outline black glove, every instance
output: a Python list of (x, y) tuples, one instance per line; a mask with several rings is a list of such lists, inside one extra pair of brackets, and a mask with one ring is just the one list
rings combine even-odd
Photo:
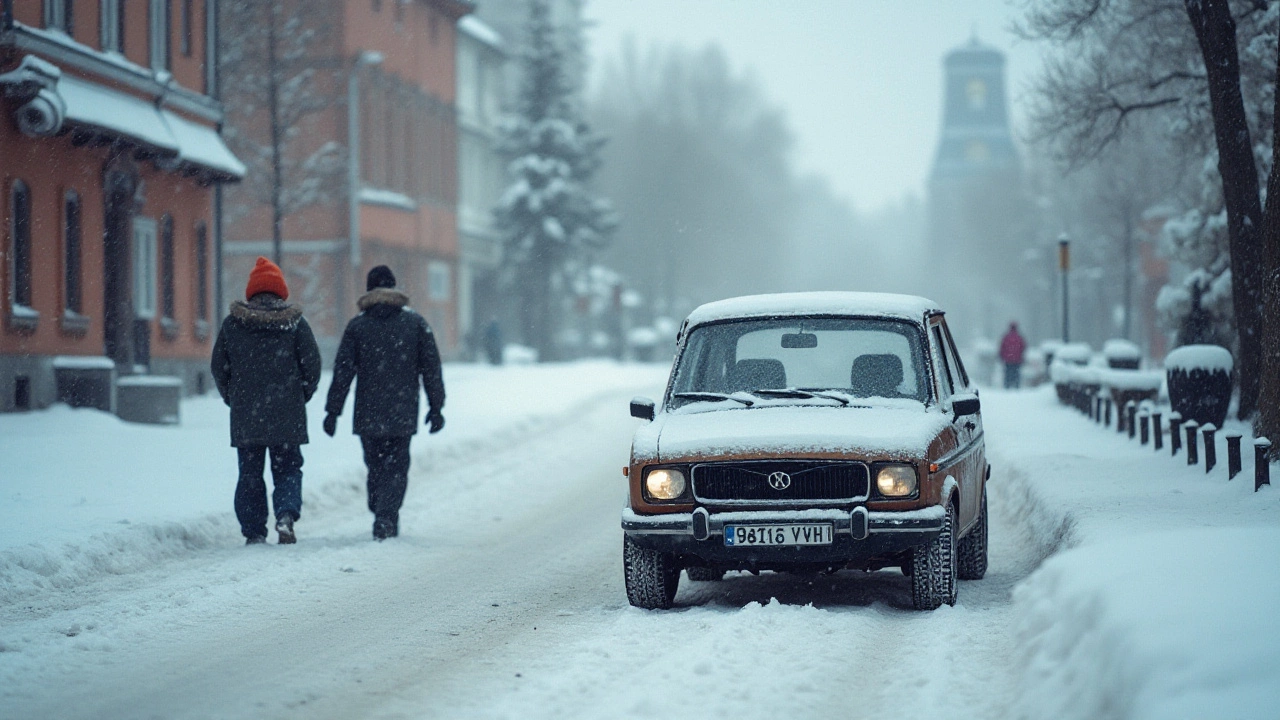
[(327, 414), (323, 422), (323, 429), (326, 434), (331, 437), (335, 436), (338, 415), (332, 414)]
[(442, 430), (445, 424), (445, 420), (442, 414), (438, 411), (432, 410), (427, 416), (424, 423), (430, 426), (429, 432), (433, 434)]

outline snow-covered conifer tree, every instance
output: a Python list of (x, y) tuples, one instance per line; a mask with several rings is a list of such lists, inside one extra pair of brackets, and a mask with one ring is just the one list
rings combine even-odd
[(561, 45), (546, 0), (531, 1), (526, 47), (522, 59), (522, 82), (515, 114), (504, 125), (500, 148), (508, 160), (509, 185), (496, 208), (496, 222), (504, 244), (504, 258), (520, 304), (520, 317), (524, 343), (536, 348), (543, 361), (557, 358), (556, 334), (560, 324), (559, 299), (572, 266), (585, 262), (587, 253), (606, 246), (616, 225), (612, 203), (592, 193), (588, 183), (599, 166), (599, 155), (604, 139), (591, 131), (574, 99), (575, 90), (566, 77), (566, 55)]

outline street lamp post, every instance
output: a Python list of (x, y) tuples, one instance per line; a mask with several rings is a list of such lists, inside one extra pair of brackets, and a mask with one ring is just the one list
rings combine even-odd
[(356, 56), (349, 73), (347, 105), (348, 191), (349, 233), (349, 257), (352, 279), (349, 284), (353, 287), (358, 286), (361, 261), (360, 234), (360, 202), (359, 198), (361, 183), (360, 170), (359, 85), (361, 68), (380, 65), (384, 59), (383, 53), (374, 51), (361, 51)]
[(1059, 253), (1059, 268), (1061, 272), (1062, 318), (1062, 340), (1064, 344), (1070, 342), (1069, 323), (1069, 276), (1070, 264), (1069, 237), (1064, 233), (1058, 239)]

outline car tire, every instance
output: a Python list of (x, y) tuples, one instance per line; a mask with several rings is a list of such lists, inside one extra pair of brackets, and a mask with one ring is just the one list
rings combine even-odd
[(685, 571), (691, 581), (706, 582), (713, 582), (722, 580), (726, 571), (711, 567), (692, 566), (685, 568)]
[(636, 544), (628, 537), (624, 537), (624, 560), (625, 582), (628, 599), (632, 606), (645, 609), (667, 609), (671, 607), (678, 587), (680, 568), (674, 555), (642, 547)]
[(954, 506), (947, 503), (942, 530), (935, 539), (924, 545), (916, 547), (913, 554), (912, 581), (912, 597), (914, 607), (919, 610), (935, 610), (943, 604), (954, 605), (957, 593), (956, 586), (957, 557), (955, 536), (956, 516)]
[(987, 569), (988, 561), (988, 511), (985, 486), (981, 500), (981, 508), (978, 519), (974, 526), (966, 536), (960, 539), (958, 546), (957, 570), (959, 579), (964, 580), (979, 580), (983, 578)]

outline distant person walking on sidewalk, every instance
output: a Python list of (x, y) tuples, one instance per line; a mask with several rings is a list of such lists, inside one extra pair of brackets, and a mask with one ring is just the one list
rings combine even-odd
[(352, 381), (359, 376), (355, 394), (354, 433), (360, 435), (367, 469), (368, 508), (374, 513), (373, 537), (378, 541), (398, 535), (398, 516), (407, 488), (410, 439), (418, 431), (419, 379), (428, 396), (429, 410), (425, 421), (432, 433), (440, 432), (445, 423), (442, 413), (445, 397), (440, 358), (434, 337), (426, 320), (408, 307), (408, 296), (395, 288), (396, 278), (389, 268), (381, 264), (367, 273), (367, 293), (358, 300), (359, 314), (348, 323), (338, 350), (326, 406), (325, 433), (333, 436)]
[(297, 542), (293, 524), (300, 518), (303, 457), (299, 446), (308, 442), (305, 406), (319, 386), (321, 358), (314, 336), (299, 307), (285, 303), (290, 294), (279, 266), (259, 256), (246, 288), (247, 302), (235, 301), (222, 325), (212, 352), (211, 373), (220, 394), (230, 409), (231, 444), (239, 451), (239, 478), (235, 494), (235, 511), (248, 545), (266, 542), (268, 511), (263, 468), (269, 451), (274, 488), (272, 499), (280, 545)]
[(1016, 389), (1020, 387), (1021, 370), (1026, 348), (1026, 341), (1019, 332), (1016, 322), (1011, 322), (1008, 330), (1002, 339), (1000, 346), (1000, 356), (1005, 368), (1004, 377), (1004, 387), (1008, 389)]

